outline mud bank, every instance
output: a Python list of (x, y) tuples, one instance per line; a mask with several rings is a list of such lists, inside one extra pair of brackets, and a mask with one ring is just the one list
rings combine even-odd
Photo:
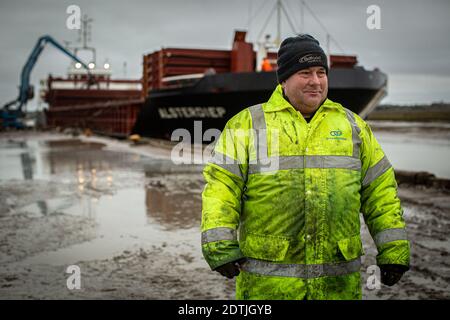
[[(0, 147), (2, 155), (0, 162), (0, 299), (234, 299), (234, 282), (211, 272), (202, 257), (200, 247), (201, 192), (204, 184), (198, 165), (177, 166), (170, 163), (170, 147), (157, 141), (143, 145), (134, 145), (107, 138), (93, 137), (87, 138), (48, 133), (13, 133), (0, 135)], [(364, 299), (448, 299), (450, 282), (450, 244), (448, 236), (450, 228), (450, 197), (447, 191), (425, 186), (401, 185), (400, 196), (403, 202), (412, 248), (412, 268), (397, 286), (370, 290), (366, 286), (367, 268), (375, 262), (376, 249), (366, 229), (362, 228), (365, 253), (362, 270)], [(79, 266), (81, 288), (71, 290), (66, 286), (70, 275), (65, 270), (71, 265)]]

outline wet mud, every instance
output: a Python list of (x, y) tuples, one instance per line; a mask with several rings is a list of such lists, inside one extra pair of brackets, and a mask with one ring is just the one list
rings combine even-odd
[[(140, 145), (131, 145), (127, 142), (101, 137), (81, 137), (52, 133), (19, 132), (0, 134), (0, 299), (234, 299), (234, 281), (226, 279), (211, 271), (202, 257), (200, 243), (201, 193), (204, 184), (200, 165), (175, 165), (170, 160), (171, 145), (156, 140)], [(397, 286), (368, 290), (366, 283), (368, 277), (367, 268), (375, 262), (376, 248), (366, 228), (362, 228), (365, 255), (362, 270), (363, 299), (448, 299), (450, 282), (450, 196), (447, 191), (431, 188), (402, 185), (400, 191), (412, 249), (412, 267)], [(70, 289), (68, 283), (72, 274), (66, 272), (68, 266), (79, 266), (81, 289)]]

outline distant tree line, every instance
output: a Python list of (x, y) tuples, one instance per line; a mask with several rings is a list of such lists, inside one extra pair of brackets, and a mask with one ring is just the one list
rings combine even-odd
[(437, 102), (435, 103), (427, 104), (405, 105), (384, 104), (377, 106), (373, 112), (368, 116), (368, 120), (383, 120), (406, 121), (428, 121), (450, 122), (450, 103)]

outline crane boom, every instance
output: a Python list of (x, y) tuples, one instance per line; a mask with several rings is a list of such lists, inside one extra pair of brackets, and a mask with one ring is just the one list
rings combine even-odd
[[(92, 76), (87, 65), (76, 56), (61, 45), (49, 35), (45, 35), (39, 38), (31, 53), (22, 69), (21, 74), (19, 90), (19, 96), (14, 100), (4, 105), (1, 110), (2, 126), (5, 127), (11, 126), (18, 127), (17, 119), (22, 113), (22, 107), (27, 103), (29, 99), (33, 97), (33, 89), (30, 85), (30, 76), (34, 66), (43, 49), (47, 43), (51, 44), (69, 57), (82, 65), (88, 72), (89, 81), (91, 82)], [(12, 105), (18, 105), (14, 110), (10, 110)]]

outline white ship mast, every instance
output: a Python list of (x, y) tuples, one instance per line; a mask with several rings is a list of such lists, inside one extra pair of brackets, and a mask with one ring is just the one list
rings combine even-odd
[[(96, 49), (93, 47), (88, 45), (88, 42), (92, 40), (92, 25), (93, 19), (88, 17), (87, 15), (83, 15), (81, 19), (81, 26), (79, 30), (79, 36), (78, 41), (82, 45), (79, 47), (74, 47), (74, 53), (77, 57), (80, 52), (90, 52), (91, 56), (88, 65), (90, 72), (94, 75), (100, 75), (109, 78), (112, 72), (111, 67), (108, 61), (106, 59), (102, 68), (97, 65), (96, 56)], [(75, 63), (71, 65), (69, 71), (69, 75), (83, 75), (88, 74), (86, 70), (82, 69), (80, 63)]]
[[(268, 51), (272, 49), (278, 49), (281, 43), (281, 17), (283, 13), (291, 29), (294, 34), (299, 34), (304, 32), (304, 8), (306, 8), (319, 25), (326, 33), (326, 53), (329, 61), (330, 53), (330, 48), (331, 42), (334, 42), (340, 51), (344, 52), (335, 38), (331, 36), (330, 32), (328, 30), (304, 0), (300, 0), (300, 15), (301, 19), (300, 24), (300, 28), (298, 31), (290, 17), (285, 5), (282, 0), (277, 0), (264, 23), (262, 28), (257, 38), (257, 44), (258, 48), (257, 57), (257, 71), (261, 71), (262, 60), (267, 57)], [(270, 35), (266, 34), (263, 41), (261, 41), (262, 36), (275, 11), (277, 12), (277, 31), (275, 40), (271, 41), (270, 39)]]

